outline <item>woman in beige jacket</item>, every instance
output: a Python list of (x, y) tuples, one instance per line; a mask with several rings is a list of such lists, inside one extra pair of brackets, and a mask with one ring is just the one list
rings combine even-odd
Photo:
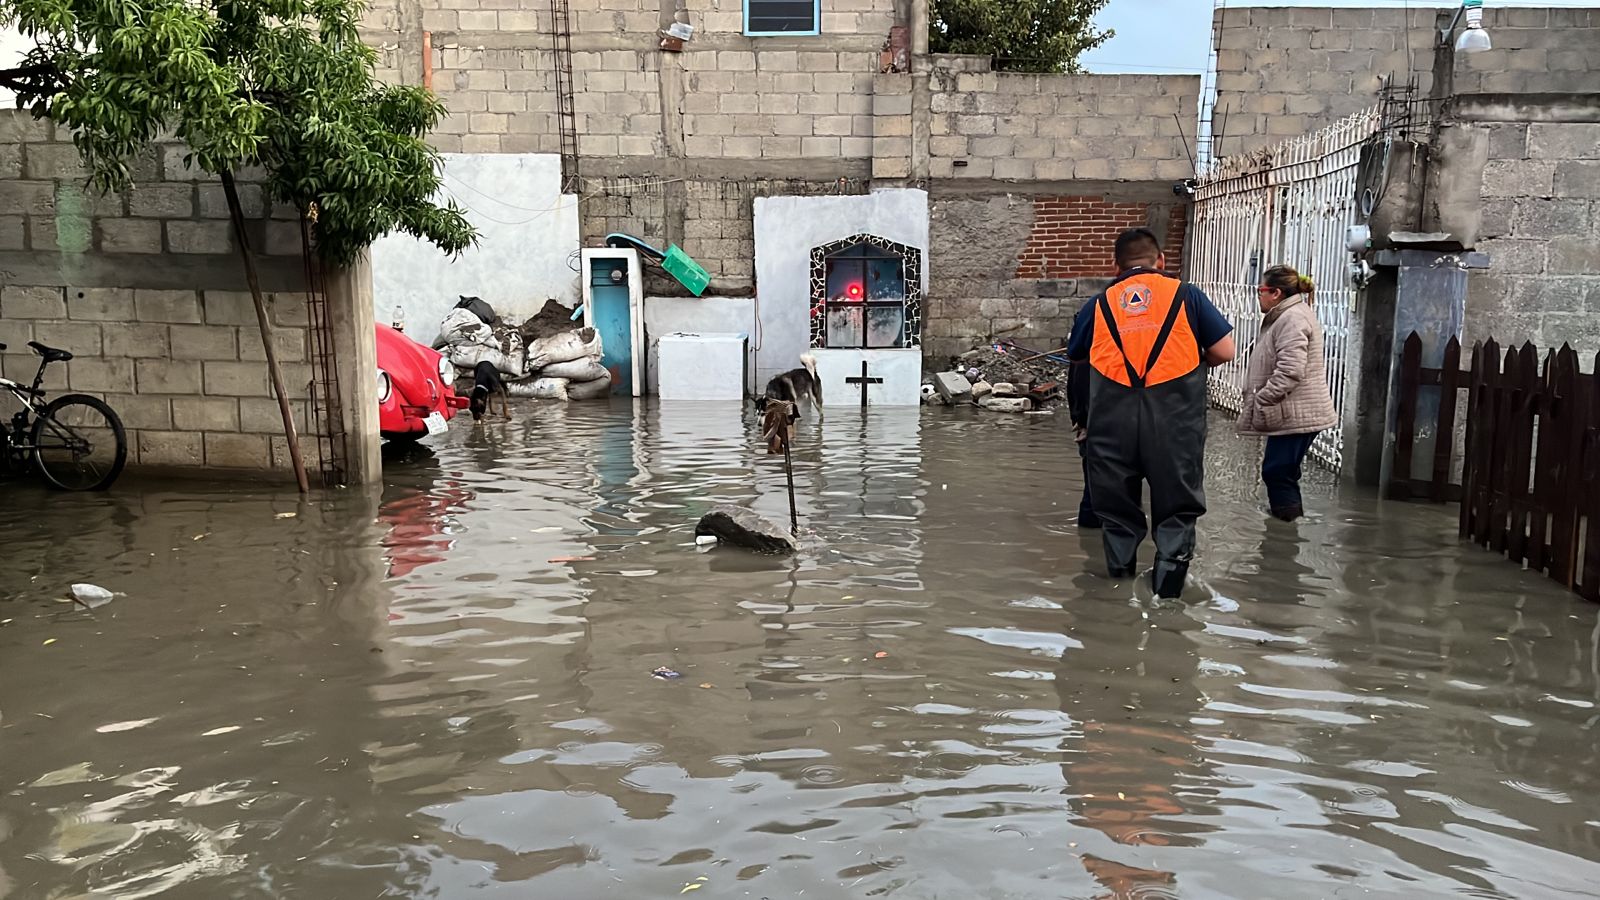
[(1261, 474), (1267, 489), (1272, 516), (1292, 522), (1304, 514), (1300, 485), (1302, 463), (1318, 433), (1339, 421), (1326, 377), (1323, 331), (1312, 307), (1314, 289), (1311, 281), (1286, 265), (1267, 270), (1257, 291), (1264, 319), (1248, 363), (1246, 384), (1238, 428), (1239, 433), (1267, 438)]

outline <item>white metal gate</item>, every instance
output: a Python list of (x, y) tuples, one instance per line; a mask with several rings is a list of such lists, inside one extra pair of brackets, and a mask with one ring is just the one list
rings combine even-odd
[[(1234, 326), (1239, 355), (1234, 362), (1210, 370), (1210, 394), (1213, 405), (1236, 413), (1240, 409), (1248, 359), (1259, 331), (1260, 314), (1255, 291), (1262, 273), (1273, 265), (1290, 264), (1316, 283), (1316, 313), (1324, 327), (1327, 375), (1342, 420), (1346, 403), (1348, 350), (1356, 303), (1346, 247), (1346, 230), (1358, 222), (1357, 186), (1362, 144), (1380, 130), (1378, 106), (1325, 128), (1249, 154), (1215, 160), (1196, 188), (1193, 229), (1187, 259), (1188, 279), (1205, 291)], [(1312, 448), (1311, 456), (1336, 472), (1342, 465), (1342, 424), (1320, 434)]]

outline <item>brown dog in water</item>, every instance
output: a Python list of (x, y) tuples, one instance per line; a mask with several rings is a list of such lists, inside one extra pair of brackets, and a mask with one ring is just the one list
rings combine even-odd
[(770, 400), (762, 407), (762, 438), (767, 444), (769, 454), (783, 454), (785, 441), (792, 444), (798, 413), (796, 404), (788, 401)]

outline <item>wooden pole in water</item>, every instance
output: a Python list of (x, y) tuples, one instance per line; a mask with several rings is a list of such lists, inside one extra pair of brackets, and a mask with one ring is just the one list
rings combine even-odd
[(794, 488), (790, 443), (787, 433), (782, 436), (787, 482), (789, 503), (791, 515), (791, 532), (796, 534), (798, 527)]

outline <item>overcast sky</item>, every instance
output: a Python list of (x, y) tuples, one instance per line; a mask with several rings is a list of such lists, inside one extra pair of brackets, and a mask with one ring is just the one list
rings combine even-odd
[[(1170, 72), (1204, 74), (1208, 61), (1213, 0), (1112, 0), (1097, 19), (1101, 26), (1115, 29), (1117, 36), (1082, 58), (1088, 70), (1095, 72)], [(1456, 6), (1454, 2), (1419, 0), (1283, 0), (1279, 2), (1249, 2), (1245, 0), (1227, 0), (1228, 8), (1255, 6), (1377, 7), (1412, 8)], [(1600, 0), (1487, 0), (1486, 7), (1600, 7)]]

